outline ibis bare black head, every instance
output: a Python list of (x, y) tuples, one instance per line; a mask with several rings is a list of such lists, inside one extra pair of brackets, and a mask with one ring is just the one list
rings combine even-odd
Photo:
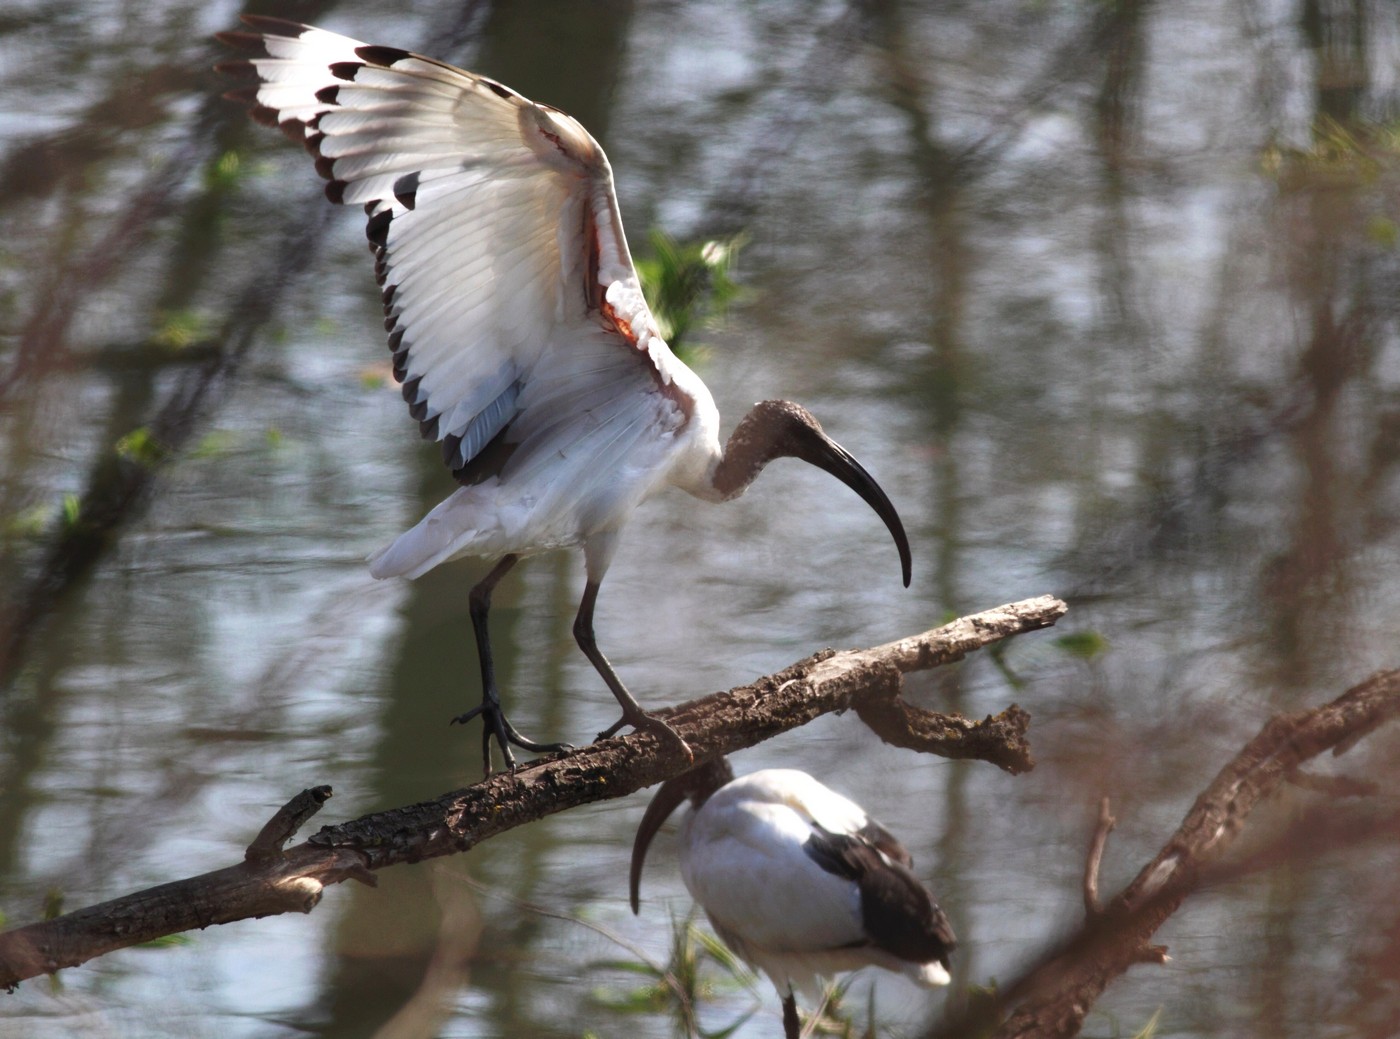
[(908, 539), (896, 510), (876, 481), (852, 455), (825, 434), (819, 422), (802, 406), (790, 401), (770, 400), (758, 403), (740, 422), (727, 442), (722, 460), (716, 470), (713, 482), (716, 489), (726, 498), (737, 496), (749, 485), (768, 462), (781, 457), (798, 458), (828, 472), (857, 493), (880, 517), (893, 537), (900, 556), (904, 586), (908, 587), (911, 577), (911, 554)]

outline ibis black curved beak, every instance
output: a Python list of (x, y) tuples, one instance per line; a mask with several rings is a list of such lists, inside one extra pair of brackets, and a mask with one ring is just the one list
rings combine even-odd
[(639, 913), (639, 897), (640, 879), (647, 851), (655, 835), (669, 816), (687, 799), (692, 800), (697, 808), (716, 790), (734, 778), (733, 772), (726, 758), (721, 757), (704, 763), (679, 776), (662, 783), (647, 808), (634, 839), (629, 874), (629, 901), (634, 915)]
[(851, 454), (819, 430), (812, 430), (813, 435), (801, 455), (803, 459), (834, 476), (858, 494), (880, 517), (894, 539), (901, 561), (903, 584), (908, 587), (911, 580), (911, 552), (909, 542), (898, 513), (876, 481)]

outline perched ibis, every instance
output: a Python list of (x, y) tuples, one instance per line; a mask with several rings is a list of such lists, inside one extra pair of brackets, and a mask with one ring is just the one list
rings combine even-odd
[(581, 544), (587, 579), (573, 628), (576, 640), (622, 707), (622, 718), (598, 738), (630, 724), (682, 744), (672, 729), (639, 707), (596, 644), (593, 619), (597, 594), (626, 520), (643, 500), (670, 484), (710, 503), (734, 499), (776, 457), (797, 457), (835, 475), (873, 508), (895, 538), (907, 587), (911, 552), (898, 514), (875, 480), (797, 403), (771, 400), (756, 404), (721, 445), (719, 415), (708, 388), (664, 343), (643, 296), (623, 232), (609, 163), (600, 146), (576, 120), (494, 81), (433, 59), (275, 18), (245, 15), (246, 31), (219, 34), (223, 42), (248, 54), (218, 70), (253, 82), (228, 95), (251, 106), (251, 116), (305, 144), (333, 202), (364, 206), (396, 378), (424, 437), (439, 442), (444, 460), (460, 486), (411, 529), (369, 558), (374, 577), (415, 577), (456, 556), (486, 557), (496, 564), (469, 594), (483, 685), (481, 703), (454, 721), (484, 717), (483, 749), (494, 736), (508, 765), (513, 745), (533, 751), (566, 749), (525, 739), (506, 721), (494, 675), (487, 623), (492, 591), (522, 556)]
[(781, 995), (786, 1036), (798, 1036), (795, 990), (814, 997), (824, 976), (872, 965), (901, 973), (923, 986), (947, 985), (955, 937), (944, 913), (911, 870), (912, 858), (896, 838), (858, 806), (804, 772), (790, 769), (766, 769), (735, 779), (726, 759), (706, 763), (662, 784), (645, 812), (633, 845), (628, 891), (634, 913), (639, 911), (640, 877), (648, 848), (662, 823), (686, 799), (692, 803), (679, 832), (679, 863), (685, 885), (706, 914), (719, 938), (743, 960), (769, 977)]

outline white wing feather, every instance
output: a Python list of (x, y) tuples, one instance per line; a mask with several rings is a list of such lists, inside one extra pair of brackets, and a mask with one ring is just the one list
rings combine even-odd
[(744, 777), (719, 791), (683, 823), (681, 864), (684, 882), (723, 940), (751, 965), (767, 974), (782, 993), (797, 989), (811, 996), (819, 992), (820, 976), (861, 965), (863, 960), (852, 961), (848, 947), (863, 940), (859, 891), (855, 884), (823, 870), (802, 847), (813, 832), (809, 820), (793, 806), (767, 799), (762, 791), (743, 786)]
[[(272, 18), (245, 18), (257, 35), (229, 34), (227, 41), (259, 52), (248, 60), (260, 83), (242, 96), (254, 104), (254, 115), (304, 136), (334, 201), (365, 204), (398, 380), (424, 434), (442, 443), (445, 462), (467, 484), (371, 562), (374, 575), (419, 574), (453, 555), (535, 550), (580, 542), (601, 527), (612, 527), (665, 478), (676, 457), (676, 437), (699, 405), (706, 417), (714, 408), (702, 383), (675, 358), (657, 332), (628, 254), (606, 155), (578, 122), (489, 80), (424, 57)], [(632, 485), (608, 498), (603, 487), (627, 466)]]

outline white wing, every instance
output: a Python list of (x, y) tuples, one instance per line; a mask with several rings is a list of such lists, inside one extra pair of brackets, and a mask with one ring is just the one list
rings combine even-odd
[[(549, 473), (541, 469), (566, 446), (574, 458), (616, 463), (637, 437), (680, 429), (694, 408), (693, 394), (674, 383), (680, 365), (658, 334), (640, 291), (620, 222), (609, 164), (601, 148), (575, 119), (489, 80), (425, 57), (277, 19), (244, 16), (254, 33), (222, 33), (223, 41), (256, 54), (248, 60), (219, 66), (222, 72), (257, 74), (258, 85), (229, 95), (253, 104), (253, 116), (306, 141), (333, 202), (365, 204), (397, 379), (424, 435), (441, 442), (445, 461), (463, 484), (535, 478), (555, 500), (577, 509), (593, 488), (578, 463)], [(525, 488), (523, 500), (540, 498), (539, 489)]]
[(857, 885), (825, 871), (804, 852), (803, 845), (812, 831), (805, 818), (786, 805), (749, 801), (716, 804), (713, 797), (683, 824), (681, 865), (684, 882), (723, 940), (752, 965), (768, 974), (780, 991), (793, 987), (813, 992), (819, 976), (837, 969), (850, 969), (860, 963), (830, 963), (824, 954), (842, 951), (864, 941)]

